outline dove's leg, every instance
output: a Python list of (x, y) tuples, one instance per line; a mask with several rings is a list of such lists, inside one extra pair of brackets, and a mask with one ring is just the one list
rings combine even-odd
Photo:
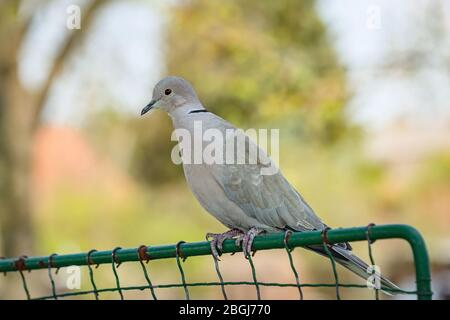
[[(232, 229), (222, 234), (208, 233), (206, 235), (206, 240), (208, 240), (208, 242), (211, 237), (210, 245), (211, 247), (211, 251), (215, 259), (220, 260), (219, 257), (221, 255), (223, 247), (223, 242), (228, 239), (232, 239), (237, 236), (242, 236), (244, 232), (238, 229)], [(237, 246), (240, 238), (238, 238), (236, 242)]]
[(264, 231), (254, 227), (253, 227), (247, 232), (246, 232), (242, 240), (242, 246), (243, 252), (245, 257), (248, 257), (251, 252), (253, 241), (255, 237), (256, 236)]

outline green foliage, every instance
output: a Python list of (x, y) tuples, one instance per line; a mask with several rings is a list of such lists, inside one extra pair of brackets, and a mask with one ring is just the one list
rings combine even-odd
[(140, 117), (129, 117), (109, 109), (95, 113), (91, 116), (85, 130), (89, 134), (90, 141), (94, 143), (97, 150), (111, 158), (126, 171), (130, 172), (137, 181), (144, 184), (159, 185), (179, 179), (182, 175), (182, 170), (171, 162), (171, 152), (176, 143), (170, 141), (172, 129), (172, 125), (167, 115), (160, 112), (156, 112), (151, 115), (151, 119), (143, 119)]
[[(323, 26), (315, 11), (313, 1), (210, 1), (196, 0), (175, 3), (171, 8), (166, 51), (168, 73), (184, 77), (192, 82), (205, 106), (238, 126), (280, 128), (282, 135), (294, 134), (296, 138), (324, 144), (335, 143), (345, 136), (349, 128), (343, 109), (346, 96), (343, 72), (337, 62)], [(149, 120), (133, 123), (132, 127), (139, 133), (132, 162), (133, 172), (143, 181), (153, 184), (179, 177), (180, 170), (174, 169), (169, 159), (172, 144), (168, 143), (171, 124), (155, 114)]]
[(182, 177), (182, 171), (181, 166), (174, 165), (171, 159), (171, 153), (177, 142), (171, 142), (172, 125), (167, 115), (160, 113), (151, 116), (157, 119), (152, 119), (152, 126), (149, 125), (149, 121), (143, 121), (141, 118), (130, 122), (138, 130), (139, 134), (136, 139), (131, 159), (130, 168), (135, 177), (141, 182), (161, 185)]
[(450, 186), (450, 152), (442, 152), (429, 157), (427, 160), (419, 178), (419, 183), (423, 185), (437, 184)]
[(167, 51), (169, 73), (183, 76), (192, 81), (205, 105), (212, 110), (240, 124), (247, 125), (278, 118), (289, 118), (292, 111), (302, 108), (308, 108), (320, 118), (325, 119), (320, 130), (328, 131), (333, 136), (338, 136), (341, 132), (329, 128), (345, 120), (340, 117), (345, 96), (342, 71), (339, 66), (326, 36), (324, 26), (315, 13), (313, 1), (225, 1), (185, 1), (172, 8)]

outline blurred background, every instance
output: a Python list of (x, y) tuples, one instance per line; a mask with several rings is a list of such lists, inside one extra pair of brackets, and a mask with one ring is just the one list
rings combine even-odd
[[(150, 101), (153, 85), (164, 75), (179, 75), (191, 81), (206, 107), (242, 128), (280, 128), (280, 167), (290, 182), (297, 188), (326, 223), (334, 227), (364, 226), (370, 223), (403, 223), (415, 226), (425, 237), (432, 262), (435, 298), (450, 298), (450, 2), (443, 0), (400, 1), (364, 0), (268, 1), (138, 0), (126, 1), (0, 0), (0, 256), (64, 254), (82, 251), (174, 243), (178, 241), (202, 241), (206, 232), (221, 232), (226, 229), (202, 209), (186, 186), (181, 167), (171, 163), (171, 123), (167, 115), (157, 111), (143, 120), (139, 111)], [(407, 289), (415, 289), (412, 256), (407, 243), (392, 240), (376, 242), (373, 252), (382, 272)], [(284, 250), (258, 252), (254, 260), (260, 281), (294, 282)], [(302, 282), (333, 282), (330, 261), (298, 248), (293, 254)], [(184, 265), (188, 281), (217, 281), (211, 257), (189, 258)], [(240, 254), (224, 258), (221, 267), (225, 281), (251, 280), (251, 270)], [(148, 266), (154, 285), (180, 281), (175, 261), (152, 261)], [(0, 298), (24, 298), (19, 275), (12, 274), (0, 278)], [(138, 266), (124, 264), (119, 270), (123, 285), (146, 284)], [(31, 295), (50, 292), (46, 269), (29, 274)], [(299, 296), (296, 288), (262, 288), (262, 298), (295, 299)], [(220, 288), (191, 288), (191, 295), (196, 298), (221, 298)], [(253, 287), (228, 287), (229, 298), (256, 298)], [(305, 298), (334, 298), (334, 289), (304, 288)], [(98, 268), (99, 287), (114, 286), (110, 265)], [(343, 298), (373, 298), (370, 290), (342, 289)], [(156, 294), (162, 298), (184, 298), (183, 289), (159, 289)], [(345, 282), (365, 283), (341, 268), (339, 277)], [(368, 260), (366, 242), (354, 245), (357, 254)], [(60, 271), (56, 280), (58, 293), (65, 290), (65, 273)], [(124, 292), (126, 298), (150, 298), (149, 292)], [(81, 289), (91, 288), (87, 273), (83, 269)], [(76, 29), (78, 8), (81, 15), (80, 29)], [(118, 294), (104, 294), (100, 298), (118, 298)]]

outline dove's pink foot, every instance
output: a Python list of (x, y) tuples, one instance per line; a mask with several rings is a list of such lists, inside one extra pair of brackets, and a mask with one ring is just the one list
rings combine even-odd
[(253, 227), (248, 231), (247, 231), (243, 237), (242, 242), (242, 247), (244, 255), (247, 258), (251, 253), (253, 241), (255, 237), (256, 236), (264, 231), (254, 227)]
[(237, 247), (239, 245), (239, 241), (241, 240), (244, 233), (241, 230), (237, 229), (232, 229), (222, 234), (208, 233), (206, 234), (206, 238), (207, 242), (211, 238), (210, 244), (212, 253), (214, 258), (220, 261), (219, 257), (222, 253), (223, 246), (223, 242), (228, 239), (232, 239), (235, 237), (240, 236), (236, 239), (236, 243)]

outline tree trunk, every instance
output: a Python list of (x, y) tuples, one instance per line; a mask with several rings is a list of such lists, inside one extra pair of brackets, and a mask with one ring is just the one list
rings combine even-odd
[(18, 2), (10, 1), (1, 3), (0, 40), (3, 44), (0, 49), (0, 254), (8, 257), (33, 252), (32, 227), (29, 198), (29, 182), (30, 148), (32, 135), (31, 118), (33, 103), (31, 95), (24, 89), (19, 80), (17, 70), (17, 60), (18, 52), (28, 25), (28, 21), (21, 21), (17, 18)]
[(21, 85), (17, 74), (17, 68), (13, 68), (10, 75), (4, 79), (2, 94), (3, 100), (2, 124), (0, 125), (2, 138), (4, 139), (3, 150), (2, 191), (0, 197), (0, 212), (1, 252), (5, 256), (9, 257), (33, 252), (32, 218), (30, 208), (30, 161), (31, 145), (33, 134), (31, 111), (33, 106), (32, 97)]
[(30, 182), (31, 151), (33, 135), (39, 124), (40, 116), (54, 80), (59, 73), (67, 57), (81, 44), (91, 25), (96, 12), (100, 7), (108, 2), (104, 0), (91, 0), (83, 12), (82, 17), (82, 30), (74, 30), (69, 33), (67, 40), (56, 57), (47, 79), (43, 86), (38, 92), (30, 93), (23, 87), (18, 76), (18, 53), (21, 45), (30, 23), (30, 19), (23, 21), (17, 16), (19, 1), (0, 1), (0, 66), (0, 255), (10, 257), (34, 252), (34, 243), (33, 226), (30, 202), (31, 187)]

